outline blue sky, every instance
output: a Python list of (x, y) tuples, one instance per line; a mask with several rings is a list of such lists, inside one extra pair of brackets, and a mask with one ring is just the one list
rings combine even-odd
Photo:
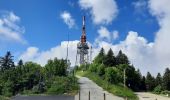
[[(87, 39), (92, 45), (97, 44), (96, 41), (104, 43), (105, 42), (111, 46), (109, 47), (116, 51), (115, 47), (126, 41), (128, 36), (130, 36), (130, 31), (137, 32), (137, 37), (141, 37), (145, 39), (147, 45), (153, 44), (157, 41), (156, 36), (161, 27), (159, 17), (159, 11), (152, 6), (153, 2), (152, 0), (107, 0), (105, 1), (101, 0), (97, 1), (97, 0), (92, 1), (88, 0), (0, 0), (0, 19), (3, 21), (8, 16), (12, 15), (16, 16), (20, 19), (12, 22), (19, 27), (20, 30), (16, 29), (15, 31), (17, 35), (21, 38), (21, 41), (10, 37), (2, 31), (0, 31), (0, 56), (3, 56), (7, 51), (11, 51), (14, 56), (16, 61), (29, 51), (28, 48), (35, 47), (33, 48), (37, 50), (33, 50), (36, 55), (28, 55), (31, 56), (35, 56), (25, 60), (32, 60), (38, 59), (37, 62), (41, 62), (39, 58), (43, 52), (50, 52), (51, 48), (62, 47), (61, 43), (64, 41), (67, 41), (67, 36), (69, 32), (71, 41), (79, 40), (81, 34), (82, 20), (82, 16), (85, 15), (86, 17), (86, 25)], [(64, 18), (61, 15), (65, 13), (69, 21), (71, 20), (71, 22), (64, 22)], [(117, 32), (116, 38), (109, 38), (114, 32)], [(128, 50), (122, 48), (118, 48), (124, 50), (127, 55), (130, 55)], [(136, 64), (140, 68), (147, 64)], [(98, 47), (94, 48), (96, 51), (93, 55), (97, 54), (99, 44)], [(139, 49), (140, 53), (144, 53), (148, 54), (149, 51), (140, 51)], [(137, 59), (130, 56), (131, 62), (134, 63), (133, 59)], [(105, 29), (105, 31), (98, 32), (101, 29)], [(102, 6), (104, 9), (100, 10)], [(71, 26), (67, 25), (71, 23)], [(3, 30), (1, 26), (0, 30)], [(12, 27), (8, 27), (9, 30)], [(4, 24), (3, 28), (6, 26)], [(50, 58), (54, 57), (48, 56)], [(165, 2), (169, 2), (165, 0)], [(163, 8), (162, 12), (164, 12)], [(170, 9), (165, 9), (166, 10)]]

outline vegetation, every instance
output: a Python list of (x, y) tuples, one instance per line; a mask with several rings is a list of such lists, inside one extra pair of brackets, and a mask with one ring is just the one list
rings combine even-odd
[(60, 59), (55, 58), (54, 60), (49, 60), (47, 64), (43, 67), (40, 65), (32, 62), (28, 62), (24, 63), (23, 62), (22, 60), (19, 61), (17, 65), (15, 65), (13, 61), (13, 57), (10, 52), (6, 52), (8, 53), (3, 57), (0, 57), (0, 96), (1, 94), (0, 98), (6, 98), (3, 96), (9, 97), (15, 95), (19, 93), (28, 95), (29, 94), (76, 94), (79, 88), (77, 81), (77, 80), (73, 75), (69, 75), (67, 72), (67, 64), (66, 60)]
[[(159, 72), (156, 78), (154, 77), (148, 72), (146, 76), (142, 76), (139, 69), (134, 69), (136, 68), (132, 65), (130, 63), (127, 56), (120, 50), (117, 56), (115, 56), (112, 50), (113, 49), (109, 49), (108, 53), (106, 54), (104, 49), (102, 47), (99, 53), (95, 58), (92, 64), (91, 63), (88, 67), (84, 66), (84, 65), (77, 69), (79, 70), (84, 69), (83, 67), (86, 67), (87, 70), (82, 75), (81, 71), (78, 71), (78, 74), (85, 76), (89, 78), (95, 82), (100, 86), (101, 86), (105, 89), (114, 94), (117, 95), (124, 97), (128, 97), (130, 99), (137, 99), (137, 98), (133, 93), (131, 90), (136, 91), (147, 91), (159, 94), (169, 94), (170, 88), (170, 71), (167, 67), (163, 76), (163, 78)], [(124, 80), (124, 73), (125, 75), (125, 83), (126, 87), (125, 89), (123, 88)]]
[(111, 93), (116, 94), (114, 95), (120, 96), (126, 98), (126, 97), (130, 99), (131, 100), (136, 100), (138, 99), (136, 95), (131, 90), (127, 88), (124, 88), (122, 84), (113, 84), (109, 82), (108, 83), (105, 79), (104, 81), (100, 76), (99, 77), (96, 73), (88, 71), (81, 72), (83, 71), (77, 71), (77, 73), (78, 75), (87, 77), (92, 80), (97, 84), (103, 88), (104, 89)]

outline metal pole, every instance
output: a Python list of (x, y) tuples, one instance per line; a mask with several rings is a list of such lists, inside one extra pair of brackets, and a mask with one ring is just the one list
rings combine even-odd
[(106, 96), (104, 92), (104, 100), (106, 100)]
[(80, 100), (80, 90), (79, 92), (79, 100)]
[(90, 100), (90, 90), (89, 92), (89, 100)]

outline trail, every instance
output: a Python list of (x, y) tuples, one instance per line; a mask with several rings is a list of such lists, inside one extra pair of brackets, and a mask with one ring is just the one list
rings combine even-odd
[(136, 93), (139, 98), (139, 100), (170, 100), (170, 98), (158, 95), (146, 92), (138, 92)]
[[(90, 92), (90, 100), (104, 100), (104, 92), (106, 95), (106, 100), (124, 100), (123, 98), (113, 95), (112, 94), (107, 92), (108, 91), (105, 91), (100, 87), (92, 81), (85, 77), (79, 77), (80, 89), (80, 100), (89, 100), (88, 94), (89, 96), (89, 90)], [(75, 100), (79, 100), (79, 96), (78, 93), (75, 97)]]

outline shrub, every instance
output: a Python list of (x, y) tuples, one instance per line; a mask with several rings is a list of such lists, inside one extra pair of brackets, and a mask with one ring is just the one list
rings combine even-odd
[(155, 87), (153, 92), (157, 94), (160, 94), (162, 90), (162, 86), (160, 85), (159, 85)]
[(100, 65), (96, 64), (91, 64), (89, 68), (90, 71), (93, 72), (97, 72), (97, 67)]
[(118, 73), (119, 73), (118, 69), (114, 67), (109, 67), (108, 69), (107, 67), (105, 74), (105, 78), (108, 82), (116, 84), (120, 82), (121, 80), (120, 81), (121, 77)]
[(97, 68), (97, 72), (99, 76), (103, 76), (105, 73), (105, 68), (104, 64), (102, 64)]
[(51, 87), (47, 89), (47, 93), (50, 94), (60, 94), (74, 92), (74, 91), (77, 92), (76, 90), (78, 90), (78, 88), (77, 79), (74, 77), (56, 77), (52, 80), (54, 80), (52, 84), (51, 83)]

